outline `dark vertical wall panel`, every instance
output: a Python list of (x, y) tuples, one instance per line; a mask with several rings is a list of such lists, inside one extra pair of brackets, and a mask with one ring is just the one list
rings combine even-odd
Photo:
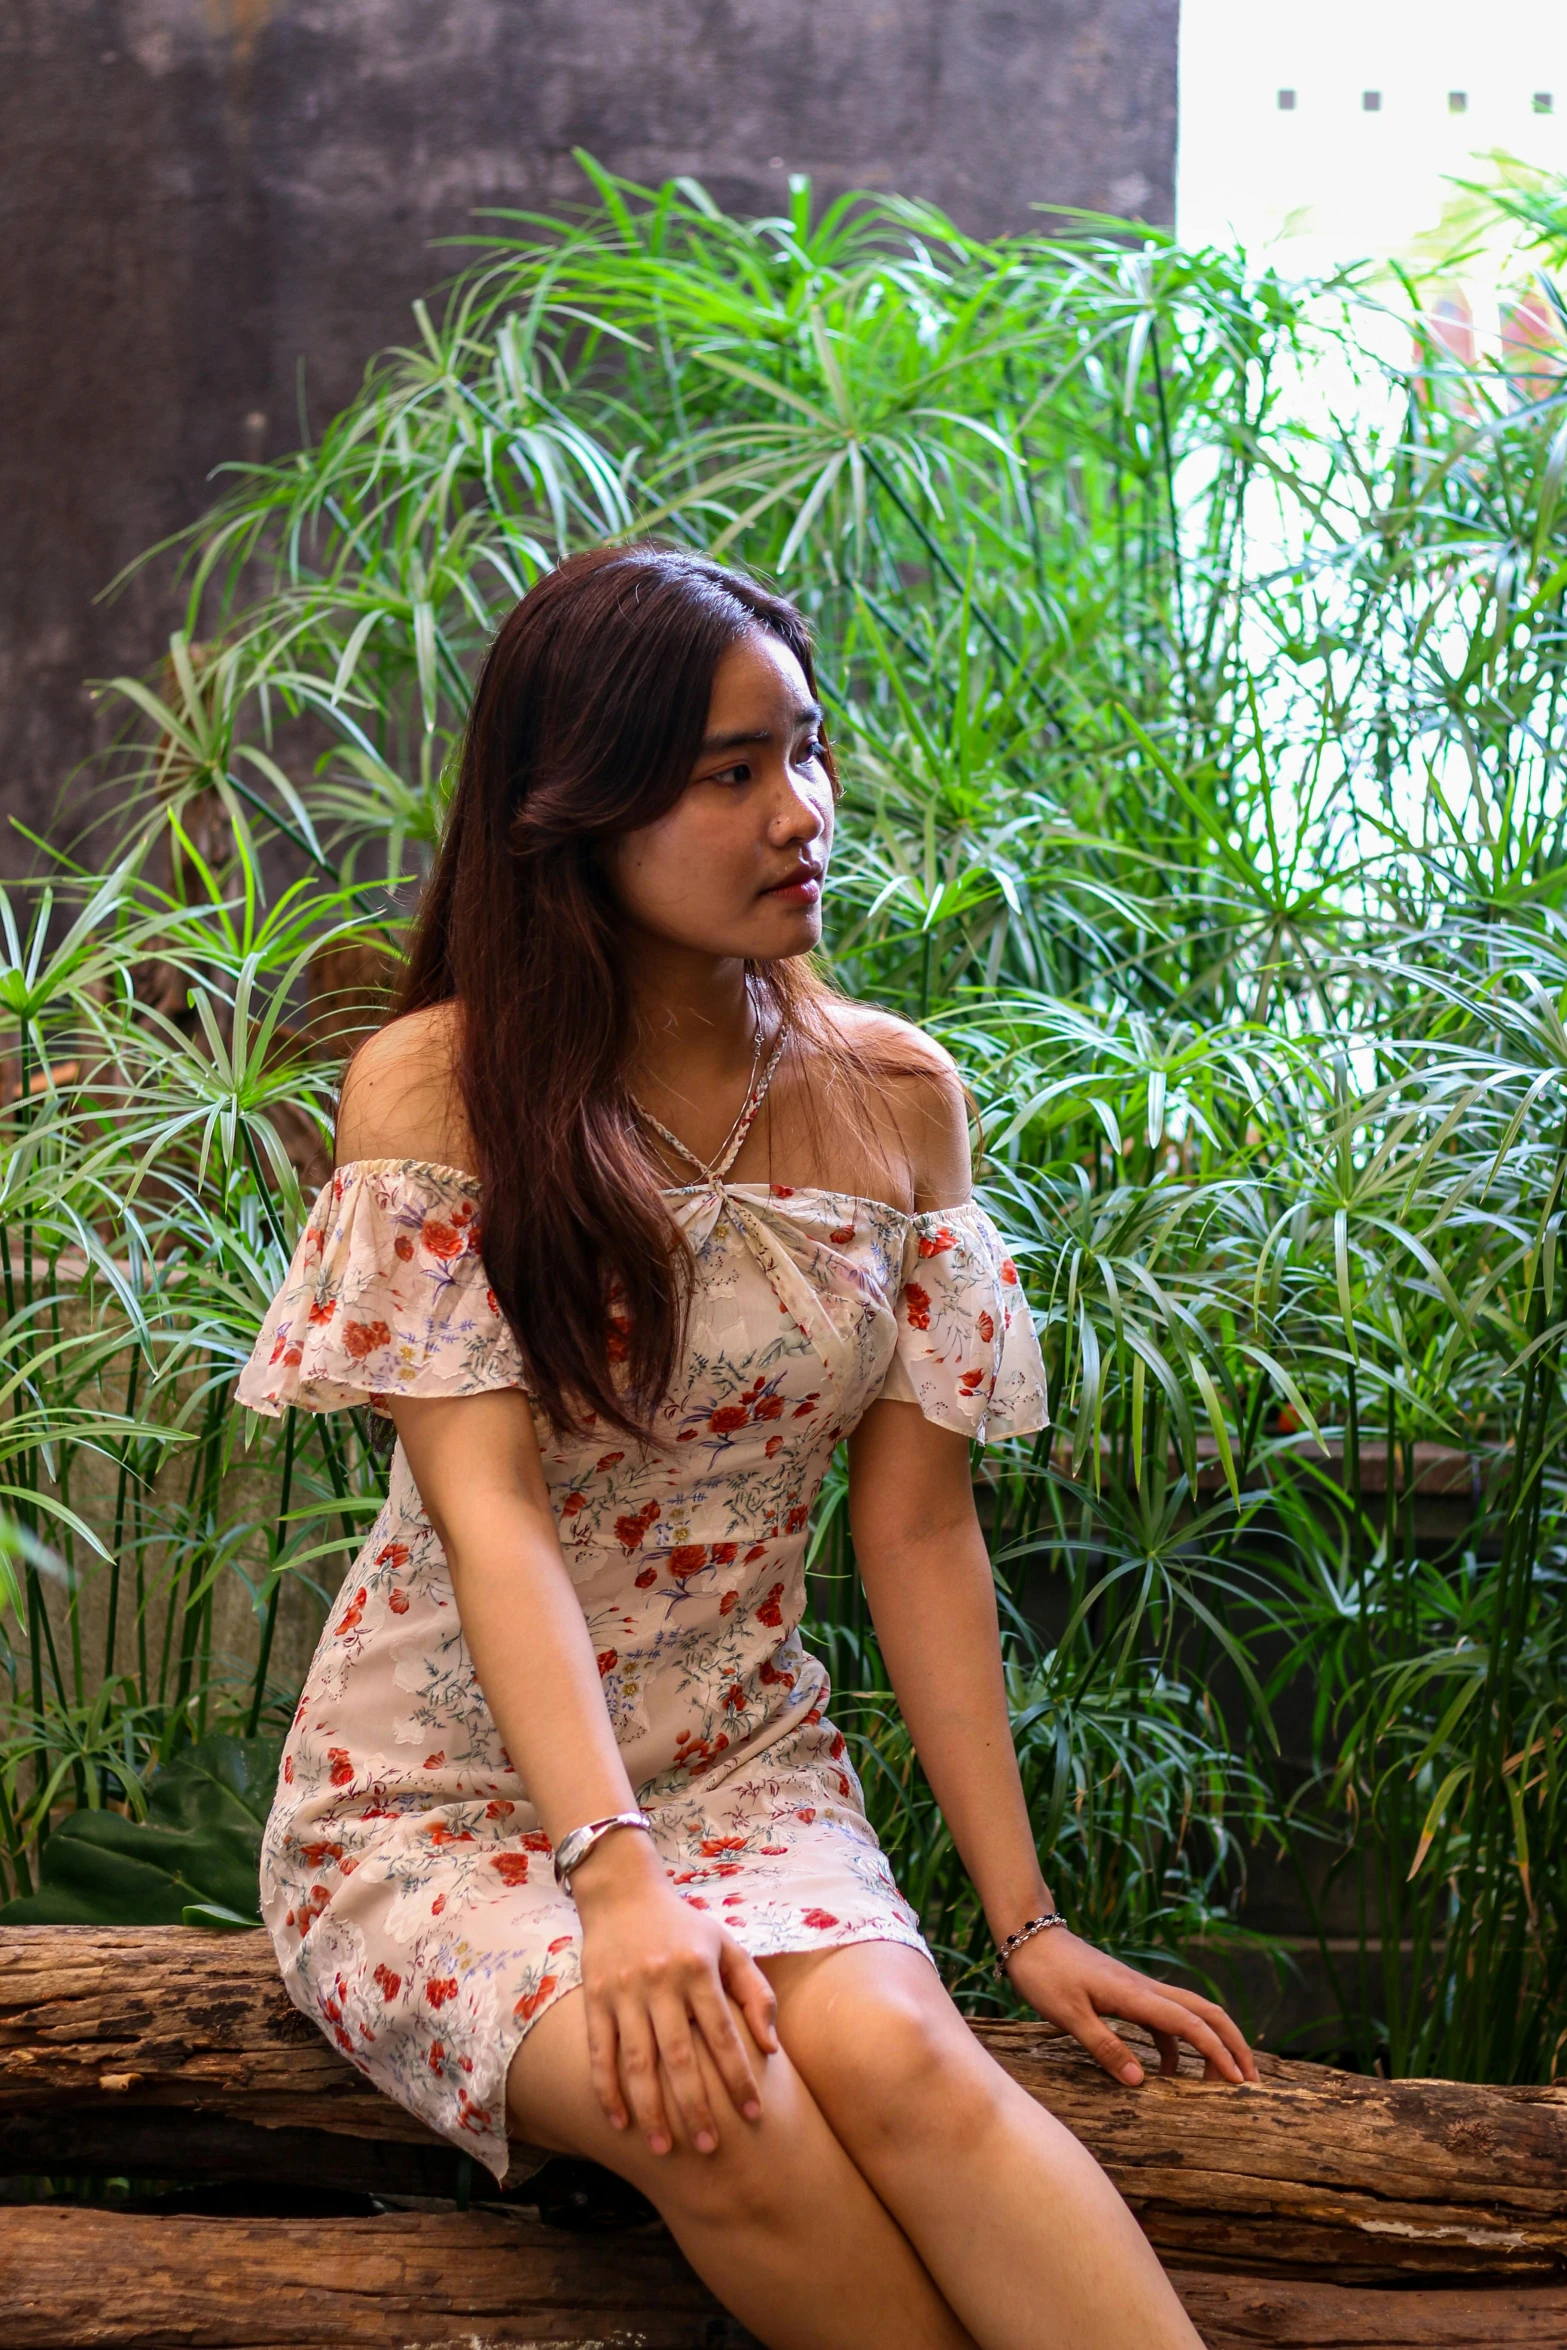
[[(84, 679), (155, 660), (170, 621), (166, 576), (145, 579), (110, 604), (94, 601), (123, 563), (200, 512), (212, 467), (229, 457), (277, 452), (297, 439), (301, 364), (311, 415), (322, 418), (351, 391), (370, 352), (407, 332), (406, 302), (453, 266), (429, 241), (462, 233), (481, 204), (560, 207), (581, 193), (573, 146), (645, 181), (689, 171), (728, 205), (764, 211), (779, 199), (787, 169), (809, 169), (826, 192), (863, 184), (935, 199), (976, 232), (1026, 226), (1033, 203), (1078, 204), (1168, 221), (1173, 205), (1177, 0), (581, 0), (7, 0), (0, 26), (0, 810), (47, 830), (68, 775), (97, 739)], [(23, 869), (30, 855), (8, 826), (0, 836), (0, 870)]]

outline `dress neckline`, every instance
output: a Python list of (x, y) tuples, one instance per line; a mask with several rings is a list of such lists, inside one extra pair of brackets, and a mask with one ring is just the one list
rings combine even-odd
[[(823, 1185), (775, 1185), (765, 1180), (726, 1186), (737, 1192), (753, 1191), (767, 1196), (777, 1205), (784, 1205), (789, 1198), (830, 1200), (877, 1211), (909, 1223), (952, 1218), (978, 1206), (974, 1196), (933, 1210), (906, 1209), (870, 1195), (860, 1195)], [(369, 1157), (343, 1162), (328, 1180), (327, 1189), (338, 1178), (363, 1171), (404, 1172), (419, 1170), (453, 1179), (478, 1196), (482, 1194), (482, 1182), (474, 1173), (445, 1162), (416, 1157)], [(687, 1197), (708, 1187), (706, 1178), (702, 1184), (667, 1185), (660, 1187), (662, 1197)]]

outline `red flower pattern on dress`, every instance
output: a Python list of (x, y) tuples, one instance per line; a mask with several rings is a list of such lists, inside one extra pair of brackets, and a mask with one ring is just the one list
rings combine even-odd
[(514, 2012), (522, 2021), (530, 2021), (548, 2000), (556, 1988), (557, 1977), (546, 1973), (532, 1992), (525, 1995), (516, 2002)]
[(425, 1251), (442, 1263), (448, 1263), (460, 1256), (467, 1245), (467, 1234), (455, 1224), (433, 1216), (427, 1216), (421, 1225), (420, 1242)]
[(365, 1322), (345, 1322), (341, 1339), (348, 1354), (357, 1361), (361, 1361), (372, 1352), (391, 1345), (391, 1329), (386, 1321), (378, 1319)]
[(614, 1530), (617, 1540), (628, 1554), (641, 1546), (649, 1530), (661, 1515), (659, 1502), (649, 1499), (637, 1513), (618, 1516), (614, 1523)]
[[(821, 1668), (797, 1642), (803, 1538), (832, 1446), (855, 1426), (895, 1344), (930, 1416), (974, 1433), (1040, 1425), (1029, 1383), (1033, 1332), (990, 1226), (969, 1206), (932, 1218), (781, 1187), (764, 1230), (740, 1217), (700, 1246), (688, 1368), (650, 1447), (627, 1449), (607, 1423), (539, 1438), (569, 1563), (594, 1627), (611, 1717), (656, 1819), (666, 1878), (722, 1914), (752, 1952), (875, 1937), (917, 1941), (917, 1928), (871, 1843), (845, 1745), (831, 1723)], [(388, 1504), (328, 1617), (343, 1635), (325, 1644), (290, 1736), (263, 1862), (263, 1900), (294, 1995), (371, 2078), (497, 2170), (505, 2163), (504, 2117), (486, 2082), (493, 1998), (515, 2034), (578, 1978), (580, 1941), (567, 1931), (542, 1832), (516, 1833), (522, 1793), (463, 1651), (448, 1570), (402, 1463)], [(447, 1170), (348, 1167), (323, 1194), (241, 1389), (262, 1410), (524, 1385), (516, 1348), (482, 1266), (473, 1188)], [(822, 1319), (780, 1290), (790, 1259), (828, 1306)], [(715, 1261), (724, 1273), (723, 1307), (711, 1315), (699, 1288)], [(605, 1306), (622, 1344), (631, 1336), (623, 1298)], [(396, 1938), (385, 1935), (390, 1903), (403, 1902)], [(352, 1902), (334, 1898), (354, 1869)]]

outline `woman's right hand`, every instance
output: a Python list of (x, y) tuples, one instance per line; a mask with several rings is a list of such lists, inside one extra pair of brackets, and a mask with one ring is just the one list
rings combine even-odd
[(716, 1919), (685, 1903), (671, 1887), (649, 1838), (633, 1830), (605, 1837), (573, 1872), (571, 1888), (582, 1924), (582, 1971), (593, 2087), (614, 2128), (640, 2127), (655, 2155), (671, 2152), (677, 2120), (685, 2140), (700, 2154), (715, 2151), (720, 2130), (696, 2048), (703, 2041), (735, 2112), (751, 2122), (760, 2118), (759, 2081), (733, 2011), (741, 2010), (756, 2048), (768, 2055), (777, 2051), (775, 1995), (760, 1968)]

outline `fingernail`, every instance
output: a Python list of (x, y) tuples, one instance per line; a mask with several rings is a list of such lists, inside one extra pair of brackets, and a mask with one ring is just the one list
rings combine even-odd
[(709, 2154), (715, 2150), (717, 2141), (711, 2133), (706, 2131), (699, 2131), (694, 2138), (695, 2149), (702, 2154)]
[(1122, 2067), (1120, 2076), (1124, 2083), (1131, 2085), (1137, 2085), (1142, 2079), (1141, 2069), (1135, 2062), (1131, 2062)]
[(612, 2127), (618, 2131), (627, 2128), (627, 2117), (623, 2114), (612, 2114), (610, 2118)]
[(761, 2119), (761, 2109), (758, 2101), (752, 2100), (743, 2107), (743, 2113), (746, 2120), (755, 2121)]
[(661, 2135), (654, 2135), (649, 2141), (651, 2150), (655, 2156), (664, 2156), (670, 2151), (670, 2141)]

